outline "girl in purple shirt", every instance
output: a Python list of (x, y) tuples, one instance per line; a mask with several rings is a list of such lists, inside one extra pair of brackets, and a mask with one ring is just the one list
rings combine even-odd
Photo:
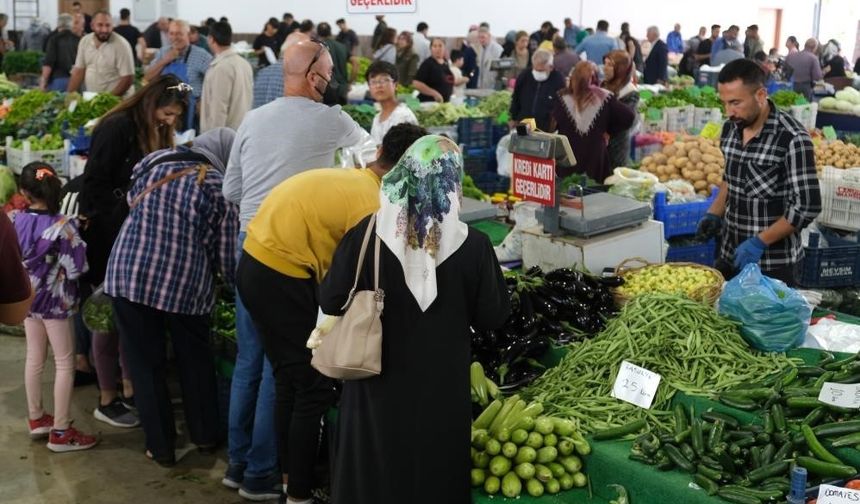
[[(29, 430), (31, 438), (49, 437), (47, 447), (54, 452), (66, 452), (92, 448), (97, 442), (97, 438), (79, 432), (71, 426), (70, 407), (75, 368), (74, 355), (74, 338), (71, 317), (77, 309), (78, 301), (77, 279), (87, 270), (86, 247), (79, 234), (76, 220), (59, 214), (61, 183), (54, 169), (42, 162), (33, 162), (24, 167), (20, 179), (20, 191), (31, 203), (27, 210), (13, 212), (11, 216), (15, 227), (22, 254), (23, 263), (28, 272), (35, 297), (25, 324), (27, 346), (25, 368), (25, 385), (29, 414)], [(41, 381), (49, 343), (53, 351), (56, 371), (54, 387), (55, 418), (45, 412), (42, 404)]]

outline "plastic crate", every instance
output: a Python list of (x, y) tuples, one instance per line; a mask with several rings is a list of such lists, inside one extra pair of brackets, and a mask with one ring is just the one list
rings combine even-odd
[(460, 118), (457, 123), (458, 143), (464, 145), (468, 148), (490, 148), (493, 144), (493, 119), (488, 118)]
[(493, 128), (492, 146), (496, 146), (502, 138), (510, 132), (510, 130), (507, 125), (494, 124), (492, 128)]
[(822, 203), (822, 211), (817, 219), (819, 223), (829, 227), (850, 231), (860, 231), (860, 168), (842, 169), (826, 166), (820, 176), (820, 188)]
[(11, 145), (11, 137), (7, 137), (6, 150), (6, 164), (15, 174), (20, 175), (22, 168), (28, 164), (35, 161), (40, 161), (49, 165), (55, 169), (59, 175), (64, 177), (68, 176), (68, 155), (70, 144), (68, 140), (64, 140), (64, 149), (38, 151), (30, 150), (30, 142), (24, 141), (22, 148), (13, 148)]
[(89, 152), (92, 136), (88, 135), (83, 127), (79, 127), (77, 131), (64, 130), (62, 133), (63, 138), (68, 139), (70, 143), (70, 152), (74, 154), (85, 154)]
[(666, 192), (659, 192), (655, 194), (654, 203), (654, 218), (664, 223), (664, 235), (666, 239), (676, 236), (695, 234), (700, 220), (707, 211), (719, 191), (715, 188), (708, 199), (698, 202), (669, 204), (666, 199)]
[(690, 262), (711, 267), (715, 264), (716, 244), (715, 239), (708, 242), (694, 245), (681, 245), (677, 246), (670, 243), (667, 254), (666, 262)]
[(474, 175), (473, 180), (475, 184), (483, 193), (490, 195), (497, 193), (508, 193), (511, 185), (511, 179), (508, 177), (499, 175), (493, 172), (485, 172)]
[(768, 95), (772, 95), (777, 92), (782, 90), (793, 91), (793, 84), (790, 82), (770, 81), (766, 87)]
[(495, 150), (491, 148), (479, 148), (477, 149), (467, 149), (463, 151), (463, 158), (464, 172), (474, 178), (476, 175), (488, 172), (495, 173), (497, 165), (495, 154)]
[[(854, 242), (841, 237), (831, 231), (822, 228), (820, 233), (810, 233), (809, 245), (804, 248), (805, 256), (802, 263), (799, 282), (802, 286), (812, 288), (830, 288), (860, 285), (860, 243)], [(827, 245), (821, 244), (820, 240), (822, 236), (827, 240)]]

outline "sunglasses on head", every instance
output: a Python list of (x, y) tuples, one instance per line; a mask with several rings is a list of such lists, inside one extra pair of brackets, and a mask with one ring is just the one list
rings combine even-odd
[(171, 91), (175, 91), (181, 94), (185, 94), (189, 93), (193, 91), (193, 87), (186, 83), (181, 82), (175, 85), (167, 87), (166, 90)]

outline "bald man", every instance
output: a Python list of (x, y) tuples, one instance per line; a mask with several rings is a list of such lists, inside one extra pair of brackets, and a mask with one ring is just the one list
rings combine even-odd
[[(284, 96), (248, 112), (237, 132), (222, 188), (227, 199), (240, 205), (241, 230), (238, 241), (242, 246), (248, 224), (273, 188), (291, 176), (310, 169), (334, 166), (334, 153), (338, 148), (359, 145), (369, 139), (369, 134), (338, 107), (329, 107), (320, 103), (332, 77), (333, 62), (325, 46), (309, 39), (307, 35), (293, 33), (288, 38), (283, 49)], [(228, 468), (223, 483), (246, 494), (265, 492), (265, 488), (240, 488), (241, 481), (270, 482), (263, 475), (272, 463), (267, 446), (277, 446), (283, 470), (288, 471), (287, 462), (293, 458), (305, 461), (312, 466), (315, 455), (295, 454), (288, 458), (288, 428), (292, 411), (301, 414), (299, 404), (310, 395), (324, 393), (305, 381), (307, 368), (297, 377), (294, 363), (309, 361), (309, 354), (284, 357), (284, 348), (268, 346), (264, 349), (248, 311), (237, 292), (236, 299), (236, 319), (239, 353), (233, 375), (228, 437)], [(309, 481), (299, 471), (290, 471), (290, 495), (302, 499)], [(276, 443), (272, 443), (271, 428), (278, 426)], [(295, 396), (296, 407), (292, 410), (288, 402)], [(285, 474), (276, 482), (288, 483)], [(253, 467), (254, 473), (247, 473)]]

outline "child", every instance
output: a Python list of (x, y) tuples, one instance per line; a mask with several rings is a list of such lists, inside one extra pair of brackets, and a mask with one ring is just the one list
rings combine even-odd
[(462, 70), (464, 63), (464, 56), (462, 52), (458, 50), (452, 50), (450, 54), (450, 68), (454, 78), (454, 84), (453, 95), (461, 98), (465, 97), (466, 84), (470, 81), (470, 77), (463, 77)]
[[(24, 166), (20, 178), (20, 190), (30, 203), (29, 209), (13, 212), (11, 216), (16, 230), (24, 264), (29, 274), (35, 297), (25, 324), (26, 340), (25, 387), (29, 412), (29, 430), (31, 438), (49, 437), (47, 447), (55, 453), (89, 449), (97, 443), (97, 438), (79, 432), (71, 426), (70, 408), (75, 368), (74, 336), (71, 318), (77, 308), (78, 300), (77, 280), (87, 269), (85, 246), (79, 235), (76, 220), (59, 214), (61, 183), (55, 171), (47, 164), (35, 162)], [(56, 371), (54, 390), (54, 405), (56, 417), (47, 414), (42, 406), (41, 380), (49, 342), (53, 351)]]
[(407, 105), (398, 102), (396, 94), (396, 87), (398, 80), (398, 73), (395, 66), (386, 62), (374, 62), (367, 68), (366, 77), (372, 98), (379, 104), (380, 112), (374, 117), (371, 130), (374, 154), (376, 147), (382, 144), (382, 139), (391, 127), (403, 123), (418, 124), (417, 118)]

